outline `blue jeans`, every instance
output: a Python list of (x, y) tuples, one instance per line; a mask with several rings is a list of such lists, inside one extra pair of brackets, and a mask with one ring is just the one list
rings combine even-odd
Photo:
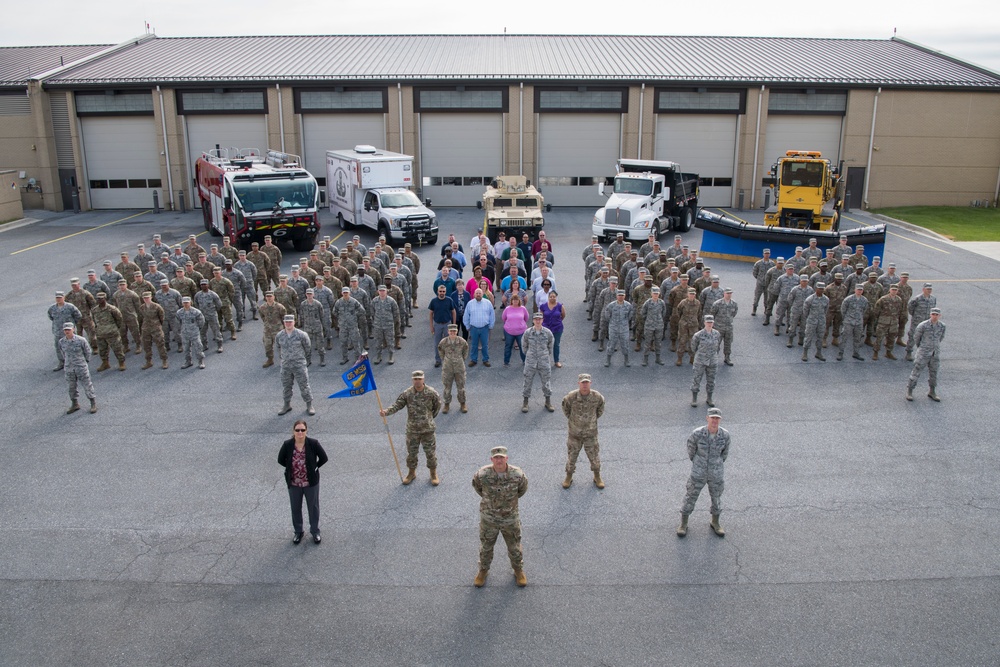
[(559, 362), (560, 356), (560, 342), (563, 331), (559, 331), (557, 332), (553, 332), (554, 337), (553, 350), (553, 362)]
[(504, 364), (509, 364), (514, 343), (517, 342), (518, 348), (522, 362), (525, 360), (525, 356), (522, 345), (522, 336), (511, 334), (505, 331), (504, 332), (505, 343), (504, 350)]
[(478, 359), (480, 343), (481, 344), (483, 361), (488, 363), (489, 359), (489, 353), (488, 349), (489, 341), (489, 328), (485, 326), (483, 327), (470, 327), (469, 331), (470, 355), (471, 361), (476, 362)]

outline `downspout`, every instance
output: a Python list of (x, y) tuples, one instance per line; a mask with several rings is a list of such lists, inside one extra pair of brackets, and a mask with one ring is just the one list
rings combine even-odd
[(397, 82), (397, 84), (399, 117), (400, 153), (405, 153), (404, 149), (403, 132), (403, 107), (402, 100), (401, 83)]
[(758, 101), (758, 105), (755, 134), (754, 154), (751, 185), (751, 193), (750, 208), (754, 210), (757, 191), (757, 170), (759, 158), (759, 149), (760, 129), (762, 110), (762, 100), (765, 87), (766, 86), (762, 85), (759, 92)]
[(279, 122), (280, 144), (280, 149), (283, 154), (285, 151), (285, 137), (283, 121), (283, 108), (280, 85), (276, 83), (276, 87), (278, 103)]
[(524, 174), (523, 161), (523, 156), (524, 148), (523, 141), (524, 137), (523, 128), (523, 93), (524, 85), (522, 81), (520, 84), (519, 99), (519, 174)]
[(161, 88), (158, 84), (156, 88), (159, 97), (159, 101), (164, 148), (168, 186), (167, 189), (168, 195), (164, 204), (166, 205), (169, 201), (170, 210), (174, 210), (173, 188), (169, 147), (166, 128), (163, 96)]
[(873, 106), (873, 112), (868, 153), (867, 162), (867, 168), (865, 174), (865, 180), (864, 184), (862, 204), (865, 209), (868, 209), (868, 198), (870, 178), (872, 169), (872, 155), (874, 147), (874, 137), (877, 115), (878, 100), (882, 89), (880, 86), (875, 94)]
[(642, 154), (641, 150), (642, 146), (643, 124), (644, 93), (645, 87), (645, 83), (642, 83), (640, 90), (640, 99), (638, 125), (638, 140), (637, 159), (642, 160)]

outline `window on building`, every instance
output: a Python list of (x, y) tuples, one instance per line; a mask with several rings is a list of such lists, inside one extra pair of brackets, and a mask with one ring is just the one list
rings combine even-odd
[(539, 112), (590, 112), (599, 113), (606, 112), (623, 113), (628, 110), (626, 88), (597, 88), (584, 86), (571, 88), (565, 87), (535, 87), (535, 109)]
[(657, 89), (655, 112), (660, 113), (715, 113), (738, 114), (745, 113), (745, 91), (699, 88), (684, 88), (682, 89)]
[(153, 115), (153, 98), (150, 91), (138, 92), (120, 92), (110, 90), (98, 92), (76, 93), (75, 100), (77, 116), (140, 115)]
[(197, 90), (177, 91), (178, 114), (258, 114), (267, 112), (266, 92), (260, 89), (252, 90)]
[(324, 90), (295, 89), (295, 113), (367, 112), (388, 112), (388, 94), (386, 88), (372, 89), (358, 89), (337, 88)]
[(788, 114), (845, 115), (846, 109), (847, 95), (846, 91), (820, 91), (819, 90), (795, 90), (791, 91), (773, 90), (769, 93), (768, 108), (768, 114)]
[(507, 112), (507, 88), (489, 88), (460, 86), (456, 88), (414, 88), (414, 104), (416, 112), (435, 111), (484, 111)]

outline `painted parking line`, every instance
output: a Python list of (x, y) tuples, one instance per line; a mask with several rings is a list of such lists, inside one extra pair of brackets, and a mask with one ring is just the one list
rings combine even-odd
[(139, 213), (88, 229), (77, 232), (69, 235), (54, 239), (29, 247), (18, 250), (10, 253), (11, 256), (24, 252), (39, 248), (50, 244), (69, 239), (80, 235), (107, 227), (130, 219), (144, 215), (152, 212), (150, 209)]
[(950, 252), (942, 249), (913, 239), (906, 236), (887, 231), (886, 233), (888, 234), (902, 239), (945, 254), (950, 254)]
[(911, 278), (911, 284), (929, 282), (934, 284), (939, 283), (973, 283), (996, 282), (1000, 282), (1000, 278), (981, 278), (959, 279), (953, 279), (931, 278), (925, 279), (915, 278)]

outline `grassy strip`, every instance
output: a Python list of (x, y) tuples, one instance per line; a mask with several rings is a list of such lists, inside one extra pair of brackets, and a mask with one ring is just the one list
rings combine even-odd
[(962, 242), (1000, 242), (1000, 209), (994, 208), (948, 207), (899, 207), (879, 209), (872, 212), (914, 224), (936, 232), (945, 236), (952, 240)]

